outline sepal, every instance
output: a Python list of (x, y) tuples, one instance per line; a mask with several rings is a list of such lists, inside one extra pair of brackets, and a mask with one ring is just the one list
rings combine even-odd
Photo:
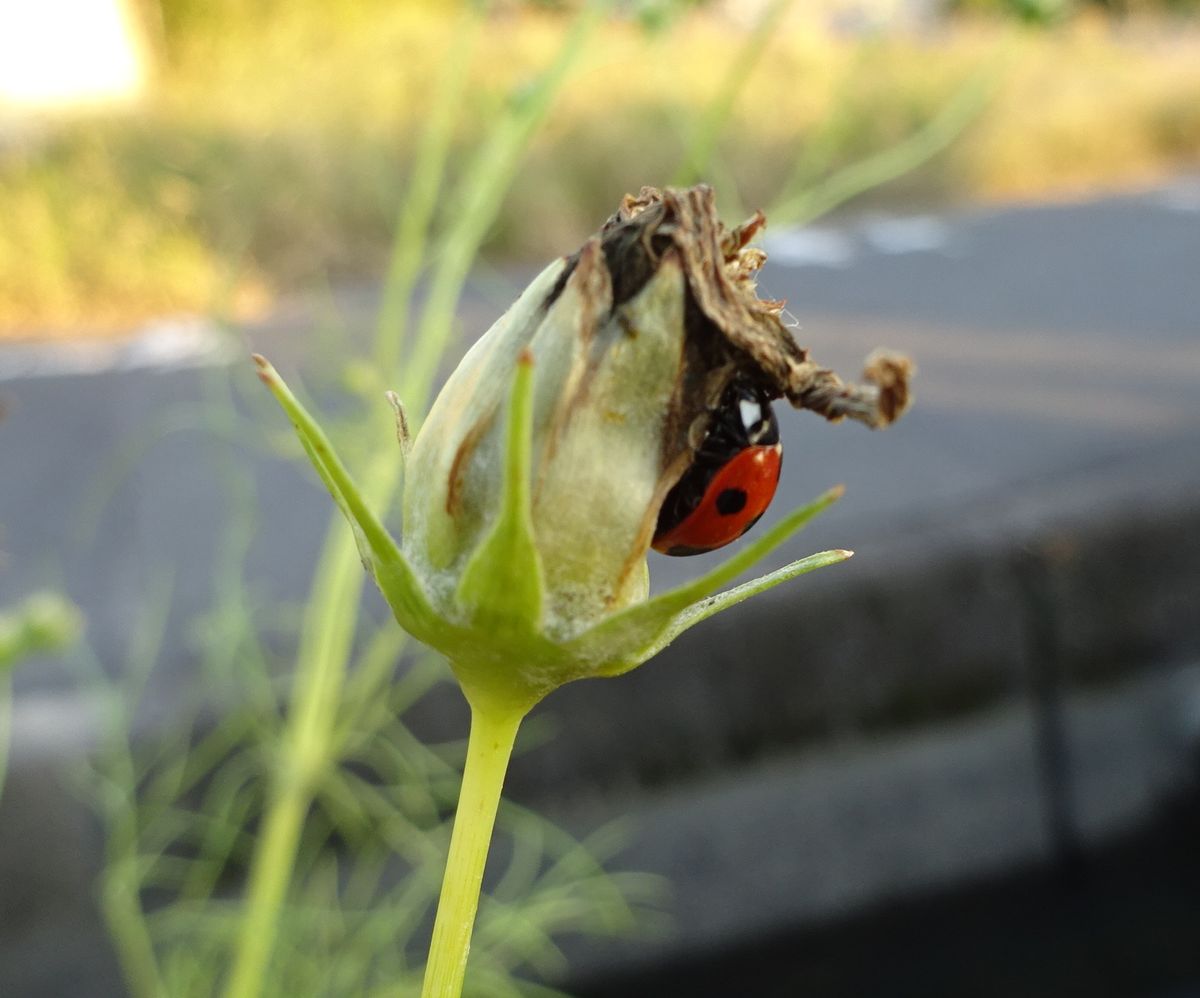
[(518, 359), (509, 408), (504, 477), (500, 506), (493, 526), (468, 561), (457, 590), (457, 602), (466, 619), (477, 628), (515, 636), (535, 633), (540, 629), (544, 598), (543, 569), (534, 534), (530, 496), (530, 479), (532, 464), (533, 357), (526, 349)]
[(849, 552), (824, 552), (802, 560), (745, 585), (759, 588), (744, 592), (742, 586), (714, 598), (715, 602), (703, 612), (703, 601), (722, 585), (744, 572), (783, 544), (840, 497), (845, 489), (839, 486), (829, 490), (811, 503), (793, 511), (766, 533), (702, 576), (672, 590), (616, 613), (569, 643), (576, 659), (590, 663), (593, 675), (617, 675), (635, 667), (657, 652), (682, 631), (703, 619), (758, 592), (808, 571), (849, 558)]
[(418, 579), (394, 540), (366, 502), (324, 432), (291, 391), (270, 363), (259, 354), (253, 356), (261, 381), (268, 387), (292, 423), (302, 446), (322, 481), (351, 527), (363, 564), (371, 573), (399, 623), (419, 639), (436, 644), (433, 637), (439, 622)]

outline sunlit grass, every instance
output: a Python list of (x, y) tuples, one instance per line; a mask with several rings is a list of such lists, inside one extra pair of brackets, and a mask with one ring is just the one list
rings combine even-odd
[[(177, 309), (250, 313), (269, 295), (324, 277), (377, 277), (383, 268), (430, 78), (453, 41), (451, 20), (438, 6), (269, 4), (255, 15), (242, 5), (175, 5), (162, 38), (160, 75), (148, 104), (133, 115), (79, 124), (0, 151), (0, 335), (46, 329), (104, 331)], [(982, 64), (997, 67), (993, 102), (947, 153), (906, 181), (903, 190), (926, 198), (1026, 196), (1139, 182), (1200, 161), (1200, 30), (1082, 22), (1041, 33), (995, 22), (880, 38), (837, 36), (789, 21), (772, 38), (733, 106), (710, 175), (737, 179), (737, 192), (722, 184), (722, 204), (769, 207), (789, 184), (816, 183), (842, 165), (899, 142), (936, 116)], [(579, 241), (626, 191), (669, 180), (718, 88), (746, 27), (712, 14), (685, 18), (672, 31), (649, 35), (631, 20), (608, 23), (526, 159), (488, 239), (491, 255), (544, 259)], [(493, 18), (452, 145), (463, 149), (500, 107), (509, 89), (546, 61), (564, 30), (561, 15), (511, 11)]]
[(1200, 167), (1200, 33), (1171, 30), (1132, 32), (1125, 42), (1119, 44), (1101, 22), (1081, 23), (1061, 48), (1043, 41), (1022, 46), (1005, 87), (958, 158), (965, 188), (993, 197), (1040, 196), (1049, 193), (1075, 193), (1109, 185), (1149, 182), (1174, 169)]

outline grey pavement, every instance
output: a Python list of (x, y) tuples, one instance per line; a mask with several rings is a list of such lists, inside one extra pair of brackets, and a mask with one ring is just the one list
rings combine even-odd
[[(851, 376), (874, 346), (910, 351), (920, 366), (913, 412), (884, 434), (782, 412), (785, 466), (779, 495), (764, 524), (839, 481), (847, 498), (778, 555), (777, 563), (825, 547), (853, 547), (854, 561), (792, 583), (688, 634), (657, 661), (618, 681), (569, 686), (538, 711), (554, 739), (516, 759), (509, 786), (518, 798), (558, 811), (572, 827), (630, 812), (656, 833), (638, 838), (630, 854), (646, 866), (680, 876), (681, 932), (664, 952), (683, 955), (792, 923), (826, 919), (881, 899), (1033, 863), (1135, 828), (1187, 788), (1200, 720), (1190, 729), (1200, 642), (1200, 180), (1187, 178), (1133, 195), (932, 216), (855, 218), (825, 229), (770, 234), (762, 293), (786, 299), (814, 356)], [(260, 440), (283, 429), (240, 357), (261, 348), (285, 367), (320, 373), (312, 308), (300, 300), (240, 335), (246, 348), (229, 351), (193, 323), (114, 350), (41, 351), (0, 346), (0, 553), (0, 606), (43, 584), (59, 584), (86, 610), (90, 648), (116, 673), (156, 594), (171, 593), (160, 697), (193, 665), (192, 627), (210, 600), (231, 502), (259, 509), (247, 565), (252, 590), (266, 599), (302, 599), (330, 504), (305, 467), (261, 456)], [(19, 674), (13, 782), (0, 810), (0, 832), (66, 806), (44, 790), (55, 763), (76, 754), (89, 717), (69, 668), (47, 660)], [(0, 898), (0, 926), (3, 965), (16, 966), (82, 915), (77, 894), (69, 906), (33, 911)], [(67, 876), (37, 845), (0, 834), (4, 876)], [(231, 381), (243, 410), (263, 413), (214, 443), (199, 404), (227, 397)], [(44, 840), (95, 857), (94, 829), (66, 810)], [(470, 336), (504, 307), (495, 282), (475, 286), (462, 312)], [(367, 290), (342, 292), (332, 304), (353, 333), (364, 337), (376, 298)], [(431, 699), (417, 727), (459, 731), (463, 707), (449, 694)], [(655, 588), (698, 572), (708, 560), (652, 558)], [(813, 847), (739, 876), (745, 854), (781, 857), (801, 837)], [(392, 445), (381, 407), (380, 446)]]
[[(1037, 721), (1028, 704), (1014, 704), (903, 736), (877, 737), (798, 758), (775, 758), (733, 779), (668, 789), (646, 796), (627, 819), (634, 830), (623, 858), (632, 868), (661, 871), (673, 885), (676, 936), (624, 947), (624, 963), (649, 969), (670, 957), (678, 968), (769, 940), (792, 928), (797, 958), (804, 933), (796, 927), (823, 925), (906, 898), (927, 896), (1061, 862), (1048, 827), (1054, 821), (1043, 801), (1031, 806), (1030, 788), (1038, 784), (1040, 761), (1031, 733)], [(1073, 696), (1065, 709), (1079, 838), (1088, 844), (1085, 863), (1096, 866), (1104, 845), (1141, 828), (1148, 814), (1161, 814), (1165, 790), (1189, 784), (1200, 761), (1200, 665), (1135, 676), (1108, 689)], [(1151, 885), (1139, 906), (1095, 895), (1090, 920), (1111, 919), (1116, 948), (1137, 952), (1140, 919), (1166, 923), (1155, 931), (1185, 953), (1200, 942), (1200, 924), (1154, 910), (1200, 901), (1200, 865), (1185, 862), (1165, 875), (1178, 892)], [(1055, 958), (1039, 955), (1042, 972), (1029, 974), (1020, 992), (963, 980), (954, 988), (934, 986), (947, 949), (979, 945), (969, 934), (949, 930), (924, 958), (924, 988), (887, 980), (886, 971), (847, 970), (830, 977), (861, 982), (846, 994), (1133, 994), (1082, 982), (1103, 975), (1099, 953), (1069, 992), (1046, 987), (1044, 967), (1056, 967)], [(779, 984), (753, 994), (799, 994), (803, 962), (796, 959)], [(705, 981), (700, 970), (692, 971), (685, 993), (715, 996), (732, 993), (720, 984)], [(631, 984), (639, 977), (625, 968), (606, 995), (663, 993)], [(1020, 922), (998, 904), (989, 931), (1020, 936)], [(1095, 925), (1059, 925), (1060, 949), (1067, 950)], [(577, 973), (604, 968), (608, 953), (581, 957)], [(1022, 970), (1009, 968), (1012, 988)], [(738, 969), (756, 973), (750, 960)], [(1169, 896), (1156, 903), (1155, 890)]]

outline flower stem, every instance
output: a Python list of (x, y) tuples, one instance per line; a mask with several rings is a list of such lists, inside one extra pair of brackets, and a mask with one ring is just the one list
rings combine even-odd
[(465, 768), (424, 979), (422, 998), (460, 998), (484, 870), (504, 778), (523, 713), (473, 707)]
[[(353, 538), (340, 522), (335, 523), (327, 537), (305, 617), (288, 719), (248, 879), (245, 912), (238, 932), (231, 974), (224, 993), (227, 998), (255, 998), (262, 994), (286, 896), (292, 880), (303, 825), (316, 787), (334, 758), (334, 734), (356, 619), (353, 611), (364, 583)], [(378, 482), (373, 475), (370, 487), (388, 487), (393, 470), (382, 461)]]
[(0, 796), (2, 796), (5, 783), (11, 736), (12, 718), (12, 700), (11, 681), (10, 677), (0, 672)]

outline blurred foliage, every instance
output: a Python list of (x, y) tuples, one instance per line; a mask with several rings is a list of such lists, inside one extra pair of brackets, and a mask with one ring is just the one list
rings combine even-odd
[(968, 13), (974, 15), (1000, 16), (1009, 17), (1028, 24), (1048, 25), (1062, 21), (1071, 13), (1074, 5), (1072, 0), (955, 0), (951, 4), (951, 9), (958, 13)]
[(1072, 17), (1094, 13), (1120, 18), (1136, 18), (1156, 17), (1179, 18), (1192, 16), (1200, 12), (1200, 0), (948, 0), (945, 8), (953, 14), (1010, 18), (1026, 24), (1046, 26), (1060, 23)]
[(82, 628), (82, 621), (78, 609), (60, 595), (48, 592), (40, 592), (32, 595), (16, 606), (0, 611), (0, 678), (4, 677), (23, 658), (62, 649), (76, 640)]
[[(107, 680), (98, 662), (93, 669), (107, 728), (93, 766), (79, 781), (107, 824), (106, 863), (98, 894), (131, 995), (151, 997), (218, 994), (237, 946), (245, 908), (237, 902), (237, 885), (247, 874), (270, 800), (270, 776), (284, 747), (280, 679), (286, 666), (265, 648), (261, 619), (275, 612), (255, 601), (236, 562), (251, 521), (246, 508), (227, 539), (212, 610), (196, 627), (203, 636), (191, 691), (173, 695), (171, 723), (155, 725), (153, 737), (137, 722), (147, 706), (169, 600), (169, 584), (134, 636), (119, 680)], [(341, 708), (336, 754), (324, 767), (305, 821), (295, 869), (279, 917), (279, 943), (264, 982), (263, 996), (416, 994), (425, 956), (420, 950), (439, 888), (464, 747), (462, 743), (424, 744), (405, 724), (404, 715), (450, 676), (432, 655), (398, 666), (399, 630), (385, 620), (357, 655), (355, 676)], [(581, 843), (531, 812), (505, 803), (498, 821), (502, 860), (480, 911), (468, 993), (483, 998), (558, 994), (521, 976), (555, 978), (567, 969), (554, 939), (564, 934), (612, 935), (653, 929), (652, 907), (661, 904), (664, 886), (653, 876), (606, 872), (602, 865), (622, 842), (617, 828), (603, 829)], [(219, 471), (238, 490), (250, 480), (226, 459)]]
[(20, 661), (29, 657), (62, 649), (75, 641), (82, 629), (82, 618), (77, 608), (63, 597), (52, 592), (39, 592), (28, 597), (18, 605), (0, 610), (0, 798), (3, 794), (7, 772), (12, 723), (11, 673)]
[[(151, 97), (136, 112), (49, 126), (0, 152), (0, 332), (50, 328), (104, 330), (173, 310), (255, 311), (274, 293), (319, 279), (376, 276), (385, 262), (430, 78), (456, 41), (450, 3), (168, 1), (162, 6), (159, 69)], [(1200, 31), (1139, 22), (1116, 28), (1095, 19), (1073, 19), (1049, 35), (970, 20), (925, 33), (832, 30), (794, 13), (766, 39), (747, 86), (739, 89), (706, 175), (720, 181), (725, 209), (770, 205), (802, 160), (813, 179), (900, 142), (934, 118), (980, 64), (1003, 63), (989, 111), (937, 166), (921, 171), (900, 190), (926, 197), (1027, 195), (1144, 179), (1200, 161)], [(487, 243), (492, 256), (546, 259), (577, 243), (626, 191), (668, 181), (724, 83), (722, 73), (751, 29), (721, 6), (647, 2), (606, 25), (577, 79), (532, 147)], [(491, 15), (487, 58), (476, 62), (453, 144), (463, 150), (556, 45), (566, 14), (513, 4)], [(671, 30), (643, 31), (645, 21)]]

